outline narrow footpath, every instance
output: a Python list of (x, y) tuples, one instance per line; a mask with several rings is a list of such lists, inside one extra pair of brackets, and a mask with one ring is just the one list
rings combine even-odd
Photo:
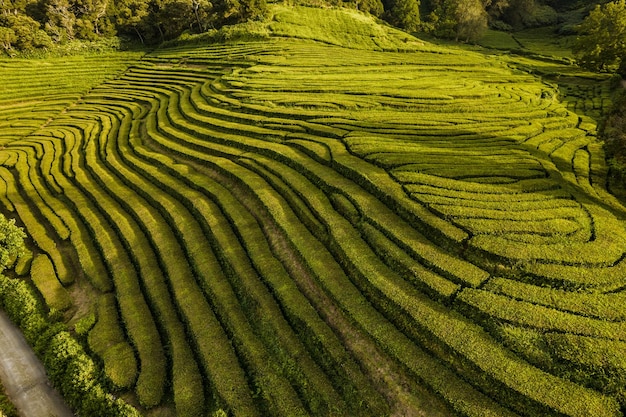
[(74, 415), (57, 392), (51, 387), (46, 375), (43, 365), (32, 349), (27, 343), (19, 329), (12, 323), (4, 312), (0, 310), (0, 378), (6, 390), (8, 396), (22, 417), (74, 417)]

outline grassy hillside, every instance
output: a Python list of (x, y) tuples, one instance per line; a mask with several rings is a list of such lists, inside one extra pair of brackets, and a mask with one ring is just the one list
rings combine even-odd
[(355, 10), (329, 8), (325, 9), (301, 6), (286, 6), (275, 4), (270, 6), (268, 14), (263, 21), (256, 21), (223, 28), (198, 35), (183, 36), (185, 43), (196, 42), (205, 44), (213, 41), (254, 40), (274, 38), (305, 39), (354, 49), (377, 50), (412, 50), (424, 47), (426, 43), (371, 16)]
[[(101, 362), (112, 389), (150, 416), (197, 416), (223, 412), (237, 416), (378, 416), (382, 415), (475, 416), (621, 416), (624, 405), (624, 264), (626, 245), (625, 208), (605, 190), (606, 167), (593, 118), (560, 102), (558, 88), (501, 57), (437, 46), (405, 36), (355, 12), (277, 7), (268, 22), (230, 29), (211, 36), (239, 38), (240, 42), (201, 44), (204, 38), (137, 57), (126, 55), (101, 57), (96, 63), (78, 57), (64, 60), (85, 72), (72, 83), (55, 84), (57, 61), (21, 61), (20, 89), (1, 91), (3, 146), (0, 156), (0, 200), (3, 210), (27, 227), (34, 263), (21, 262), (18, 272), (32, 279), (45, 300), (63, 310), (70, 323), (78, 322), (83, 341)], [(3, 61), (0, 76), (15, 75), (14, 61)]]

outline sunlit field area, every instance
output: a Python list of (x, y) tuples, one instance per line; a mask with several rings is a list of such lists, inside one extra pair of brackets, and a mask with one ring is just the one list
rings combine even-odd
[(385, 43), (368, 43), (370, 19), (354, 12), (338, 16), (347, 35), (324, 39), (290, 26), (289, 13), (278, 10), (259, 40), (181, 44), (144, 53), (113, 53), (103, 56), (0, 61), (0, 209), (26, 229), (30, 254), (16, 264), (16, 273), (31, 282), (50, 309), (61, 311), (78, 339), (103, 370), (105, 386), (149, 416), (305, 416), (620, 416), (626, 403), (626, 238), (625, 207), (605, 189), (607, 169), (594, 118), (610, 103), (607, 85), (567, 73), (567, 80), (554, 77), (565, 64), (539, 62), (434, 45), (378, 26)]

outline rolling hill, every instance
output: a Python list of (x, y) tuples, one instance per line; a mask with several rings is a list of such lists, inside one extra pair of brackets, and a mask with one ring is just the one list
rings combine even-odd
[[(609, 103), (608, 95), (590, 95), (570, 68), (568, 89), (529, 73), (527, 63), (493, 54), (435, 45), (395, 30), (357, 12), (276, 6), (270, 18), (147, 52), (0, 62), (0, 146), (0, 199), (2, 210), (26, 228), (31, 257), (18, 263), (16, 273), (32, 281), (49, 307), (64, 311), (65, 320), (82, 328), (77, 336), (100, 363), (111, 390), (149, 415), (318, 416), (428, 415), (497, 416), (620, 416), (624, 410), (625, 352), (626, 208), (605, 189), (607, 168), (594, 121), (585, 114), (585, 102), (596, 111)], [(562, 64), (541, 63), (544, 73), (560, 70)]]

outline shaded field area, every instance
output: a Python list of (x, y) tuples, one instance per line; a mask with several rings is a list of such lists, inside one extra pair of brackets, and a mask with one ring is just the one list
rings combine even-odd
[[(304, 40), (272, 39), (267, 41), (162, 49), (140, 57), (112, 56), (98, 61), (107, 68), (107, 79), (89, 78), (70, 95), (62, 85), (57, 92), (36, 61), (25, 62), (19, 91), (0, 92), (0, 166), (0, 201), (2, 209), (27, 229), (31, 256), (17, 265), (16, 273), (30, 278), (50, 307), (63, 311), (68, 322), (79, 324), (82, 341), (100, 362), (113, 390), (151, 416), (197, 416), (220, 410), (236, 416), (354, 415), (503, 416), (620, 416), (625, 400), (624, 329), (626, 210), (605, 188), (607, 170), (593, 119), (581, 116), (559, 100), (556, 87), (496, 57), (424, 44), (409, 52), (361, 51)], [(0, 74), (12, 73), (9, 61), (0, 63)]]

